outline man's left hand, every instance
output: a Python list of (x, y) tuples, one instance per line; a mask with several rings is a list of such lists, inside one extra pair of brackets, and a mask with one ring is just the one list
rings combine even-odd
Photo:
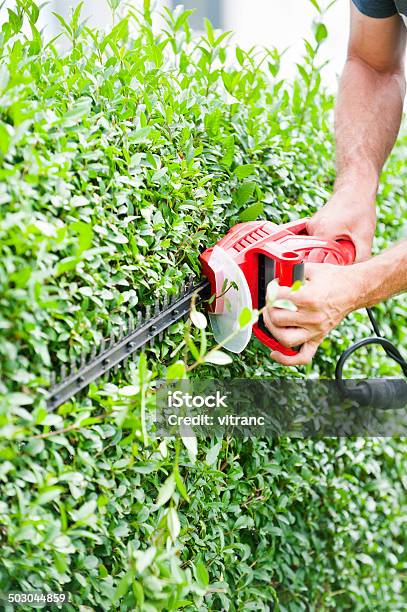
[(288, 299), (296, 305), (298, 311), (294, 312), (287, 309), (272, 307), (265, 310), (264, 319), (266, 326), (277, 340), (286, 347), (302, 346), (300, 350), (296, 356), (286, 356), (274, 350), (271, 354), (272, 358), (283, 365), (304, 365), (311, 362), (321, 342), (330, 331), (339, 324), (344, 317), (357, 307), (362, 287), (358, 287), (357, 275), (353, 274), (353, 266), (342, 266), (327, 264), (314, 264), (308, 263), (305, 267), (305, 282), (299, 290), (292, 292), (289, 287), (280, 287), (278, 292), (277, 299)]

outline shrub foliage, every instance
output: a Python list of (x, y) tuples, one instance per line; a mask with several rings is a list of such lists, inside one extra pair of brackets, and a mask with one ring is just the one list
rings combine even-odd
[[(405, 442), (385, 440), (208, 440), (201, 443), (154, 439), (148, 417), (154, 402), (154, 382), (176, 358), (188, 359), (195, 333), (183, 322), (117, 372), (49, 415), (44, 400), (53, 370), (100, 345), (101, 339), (126, 328), (129, 312), (176, 293), (188, 274), (199, 274), (198, 253), (238, 221), (266, 217), (278, 223), (311, 213), (329, 197), (333, 176), (330, 125), (332, 98), (321, 89), (318, 50), (327, 33), (323, 24), (315, 23), (315, 40), (305, 43), (305, 54), (296, 79), (290, 85), (279, 76), (280, 55), (276, 50), (244, 51), (207, 23), (204, 36), (190, 33), (188, 11), (164, 12), (160, 29), (146, 0), (143, 11), (117, 15), (110, 33), (91, 30), (81, 19), (79, 7), (68, 23), (60, 19), (69, 50), (58, 51), (59, 41), (45, 42), (37, 27), (39, 8), (30, 0), (19, 0), (2, 25), (0, 37), (0, 395), (0, 590), (70, 590), (72, 601), (66, 609), (177, 610), (245, 610), (374, 609), (401, 610), (405, 599)], [(283, 371), (256, 341), (228, 368), (199, 367), (199, 375), (279, 376)], [(383, 244), (391, 238), (404, 188), (392, 174), (402, 166), (396, 155), (385, 177), (380, 222)], [(356, 315), (345, 336), (341, 327), (324, 346), (313, 368), (330, 375), (337, 351), (356, 334), (366, 333), (363, 317)], [(399, 303), (386, 325), (397, 335), (397, 316), (406, 312)]]

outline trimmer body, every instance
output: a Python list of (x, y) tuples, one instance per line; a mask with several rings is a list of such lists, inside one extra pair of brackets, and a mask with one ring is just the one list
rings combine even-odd
[[(237, 331), (236, 323), (239, 313), (244, 307), (259, 310), (265, 306), (267, 287), (272, 280), (278, 279), (280, 286), (292, 286), (296, 281), (304, 281), (304, 262), (309, 262), (345, 265), (353, 263), (355, 258), (355, 246), (348, 240), (334, 241), (308, 235), (306, 231), (307, 218), (282, 225), (278, 225), (268, 221), (260, 221), (241, 223), (233, 227), (215, 246), (208, 249), (200, 256), (204, 274), (208, 277), (211, 285), (211, 293), (216, 296), (209, 308), (209, 313), (216, 340), (223, 343), (226, 339), (225, 348), (235, 352), (241, 352), (250, 340), (251, 330)], [(268, 331), (261, 315), (251, 329), (261, 342), (273, 350), (277, 350), (287, 355), (295, 355), (296, 351), (282, 346)], [(235, 328), (234, 338), (227, 340), (233, 333)]]

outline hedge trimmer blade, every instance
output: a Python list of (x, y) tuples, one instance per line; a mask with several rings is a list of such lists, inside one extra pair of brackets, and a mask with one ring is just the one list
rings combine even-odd
[(239, 328), (239, 315), (245, 307), (252, 311), (252, 301), (249, 287), (243, 272), (230, 255), (222, 248), (215, 246), (212, 251), (208, 264), (214, 274), (216, 285), (216, 296), (212, 312), (208, 313), (215, 340), (226, 349), (235, 353), (241, 353), (246, 347), (250, 340), (252, 333), (252, 326), (248, 325), (242, 329)]
[(192, 299), (195, 294), (197, 302), (210, 297), (210, 284), (205, 280), (194, 286), (190, 280), (183, 285), (180, 294), (172, 303), (156, 303), (154, 310), (151, 314), (151, 307), (147, 306), (144, 313), (138, 312), (136, 319), (130, 317), (128, 323), (127, 334), (119, 337), (111, 336), (106, 347), (106, 340), (102, 341), (99, 351), (94, 350), (91, 355), (82, 355), (78, 362), (72, 362), (69, 374), (65, 365), (61, 370), (61, 381), (51, 387), (47, 400), (47, 406), (51, 411), (67, 401), (94, 381), (128, 358), (135, 351), (147, 344), (189, 313)]

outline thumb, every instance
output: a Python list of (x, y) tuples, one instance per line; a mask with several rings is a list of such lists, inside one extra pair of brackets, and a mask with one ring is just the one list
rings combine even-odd
[(335, 239), (338, 237), (336, 224), (331, 222), (325, 215), (321, 215), (318, 213), (308, 221), (306, 225), (306, 228), (308, 235), (315, 235), (320, 236), (327, 239)]

